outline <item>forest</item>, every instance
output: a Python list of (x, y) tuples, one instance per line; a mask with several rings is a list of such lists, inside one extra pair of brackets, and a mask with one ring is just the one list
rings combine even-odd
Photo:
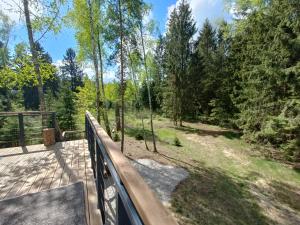
[[(76, 174), (82, 174), (89, 195), (97, 190), (98, 197), (92, 196), (98, 214), (101, 209), (100, 188), (107, 190), (121, 185), (136, 207), (136, 192), (127, 190), (129, 182), (122, 182), (137, 170), (142, 178), (135, 176), (133, 182), (143, 179), (155, 194), (171, 213), (179, 224), (190, 225), (240, 224), (247, 225), (300, 225), (300, 24), (300, 0), (290, 0), (137, 0), (0, 0), (0, 164), (0, 200), (34, 189), (41, 190), (64, 186), (76, 180)], [(194, 7), (221, 3), (229, 17), (205, 18), (200, 22)], [(64, 135), (51, 147), (42, 145), (44, 130), (53, 126), (54, 117), (56, 122), (53, 130), (58, 130)], [(59, 43), (54, 37), (63, 34), (74, 42)], [(167, 203), (160, 199), (160, 194), (169, 189)], [(124, 162), (125, 173), (117, 166), (116, 157)], [(20, 133), (25, 133), (25, 143), (19, 148)], [(14, 20), (5, 7), (17, 13), (18, 21)], [(165, 28), (156, 19), (166, 17)], [(164, 7), (164, 15), (154, 15)], [(58, 55), (56, 51), (62, 43), (63, 47)], [(105, 182), (112, 177), (118, 181)], [(14, 37), (17, 29), (21, 37)], [(135, 182), (131, 187), (142, 187)], [(178, 175), (176, 171), (181, 171), (185, 176)], [(140, 173), (141, 168), (149, 173)], [(103, 180), (103, 188), (98, 179)], [(143, 216), (152, 214), (148, 211)]]
[[(248, 142), (270, 147), (281, 153), (289, 161), (300, 161), (300, 17), (299, 12), (300, 2), (296, 0), (248, 1), (235, 1), (235, 19), (229, 23), (224, 20), (212, 23), (207, 18), (200, 28), (196, 26), (188, 1), (181, 1), (170, 14), (165, 34), (161, 34), (156, 28), (155, 21), (145, 19), (151, 12), (151, 6), (143, 1), (111, 1), (73, 0), (73, 6), (63, 17), (62, 21), (57, 20), (57, 10), (65, 1), (50, 1), (42, 6), (48, 9), (49, 14), (30, 18), (30, 9), (24, 12), (29, 41), (20, 43), (10, 49), (8, 44), (14, 24), (5, 13), (1, 11), (0, 100), (0, 111), (40, 110), (57, 112), (61, 130), (76, 130), (82, 126), (85, 109), (93, 112), (109, 134), (115, 139), (121, 139), (121, 148), (123, 152), (126, 125), (125, 114), (133, 114), (140, 120), (139, 137), (144, 140), (150, 134), (154, 152), (156, 150), (153, 117), (159, 115), (172, 120), (175, 126), (184, 126), (183, 121), (197, 121), (238, 130), (244, 139)], [(63, 65), (58, 67), (53, 64), (51, 57), (33, 34), (38, 33), (42, 37), (51, 31), (58, 32), (61, 26), (72, 27), (76, 32), (77, 49), (67, 48), (63, 59)], [(83, 62), (88, 62), (92, 65), (95, 75), (91, 77), (84, 73), (81, 66)], [(113, 68), (115, 72), (115, 80), (104, 83), (107, 68)], [(144, 118), (149, 118), (150, 125), (149, 132), (145, 129)], [(1, 127), (5, 126), (6, 121), (2, 120)], [(25, 7), (28, 2), (23, 0)]]

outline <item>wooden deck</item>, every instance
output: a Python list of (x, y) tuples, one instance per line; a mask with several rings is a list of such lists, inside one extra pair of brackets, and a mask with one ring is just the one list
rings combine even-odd
[(90, 159), (86, 140), (77, 140), (75, 141), (61, 142), (47, 148), (43, 145), (37, 145), (22, 147), (0, 149), (0, 200), (13, 197), (59, 187), (64, 186), (79, 181), (83, 181), (85, 184), (85, 196), (87, 221), (89, 225), (101, 225), (101, 217), (98, 209), (97, 208), (97, 198), (95, 184), (91, 167)]

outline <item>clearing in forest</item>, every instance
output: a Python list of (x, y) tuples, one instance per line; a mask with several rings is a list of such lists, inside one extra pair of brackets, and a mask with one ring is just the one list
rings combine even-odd
[[(240, 135), (236, 132), (218, 127), (199, 123), (184, 123), (184, 127), (175, 127), (165, 118), (155, 118), (159, 154), (155, 154), (145, 149), (144, 141), (135, 139), (136, 132), (141, 132), (135, 119), (128, 117), (129, 125), (127, 131), (125, 154), (131, 159), (149, 158), (166, 165), (171, 165), (185, 168), (189, 173), (189, 177), (180, 183), (172, 194), (170, 208), (176, 216), (180, 224), (243, 224), (247, 225), (260, 224), (270, 224), (293, 225), (300, 224), (300, 173), (294, 170), (288, 165), (267, 159), (257, 151), (255, 146), (251, 146), (241, 139)], [(177, 147), (173, 144), (175, 136), (180, 140), (181, 146)], [(152, 148), (151, 137), (149, 133), (148, 145)]]

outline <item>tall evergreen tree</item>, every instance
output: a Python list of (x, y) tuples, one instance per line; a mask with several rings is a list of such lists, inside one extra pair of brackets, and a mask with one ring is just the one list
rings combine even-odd
[(230, 53), (234, 67), (234, 73), (237, 83), (234, 94), (235, 103), (240, 111), (237, 123), (239, 127), (243, 129), (245, 135), (248, 139), (257, 141), (268, 142), (278, 147), (287, 148), (287, 153), (291, 158), (295, 159), (300, 157), (300, 143), (299, 136), (300, 124), (299, 119), (300, 103), (300, 71), (300, 50), (299, 40), (300, 34), (299, 24), (300, 18), (299, 10), (300, 6), (300, 1), (286, 1), (274, 0), (265, 3), (248, 14), (246, 19), (238, 21), (237, 25), (238, 29), (234, 36), (232, 47)]
[[(192, 38), (196, 32), (195, 23), (192, 17), (191, 10), (187, 1), (183, 0), (178, 7), (174, 9), (170, 16), (169, 20), (168, 29), (166, 37), (166, 54), (167, 82), (169, 87), (166, 91), (164, 105), (172, 115), (175, 124), (177, 124), (177, 120), (182, 126), (182, 122), (184, 115), (184, 93), (186, 89), (188, 65), (191, 58), (192, 43), (191, 42)], [(170, 102), (169, 97), (172, 97), (171, 101)]]
[(76, 60), (76, 55), (75, 51), (71, 48), (68, 48), (63, 58), (63, 63), (65, 64), (61, 67), (63, 78), (63, 79), (70, 82), (71, 90), (74, 92), (76, 92), (77, 87), (82, 87), (83, 85), (82, 79), (83, 77), (83, 72), (80, 68)]
[(60, 128), (63, 130), (75, 130), (76, 128), (75, 118), (76, 112), (77, 111), (75, 107), (75, 94), (69, 87), (65, 86), (61, 89), (61, 93), (56, 110), (57, 110), (57, 114)]
[(216, 97), (216, 89), (219, 84), (216, 78), (218, 70), (215, 61), (215, 52), (217, 48), (217, 43), (216, 32), (208, 20), (206, 19), (201, 30), (200, 29), (199, 36), (197, 42), (197, 50), (200, 58), (202, 58), (204, 68), (204, 72), (201, 80), (201, 84), (200, 101), (201, 112), (208, 116), (210, 115), (212, 107), (209, 105), (210, 101)]

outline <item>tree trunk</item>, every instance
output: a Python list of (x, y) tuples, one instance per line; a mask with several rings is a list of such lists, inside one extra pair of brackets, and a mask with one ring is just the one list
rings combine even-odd
[[(138, 83), (137, 85), (136, 79), (135, 72), (134, 74), (133, 67), (132, 59), (129, 53), (130, 66), (131, 68), (132, 79), (134, 83), (135, 89), (136, 89), (135, 91), (135, 95), (134, 93), (136, 103), (140, 104), (140, 101), (138, 97), (140, 93), (139, 92)], [(149, 147), (148, 147), (146, 138), (144, 122), (144, 117), (143, 113), (141, 113), (141, 117), (142, 127), (144, 143), (147, 150), (149, 150)], [(137, 110), (137, 114), (141, 111)], [(129, 52), (128, 48), (127, 51)]]
[(32, 59), (34, 66), (34, 70), (37, 76), (38, 84), (38, 94), (40, 105), (40, 111), (45, 111), (45, 102), (44, 97), (42, 80), (40, 70), (40, 66), (38, 60), (38, 55), (35, 47), (35, 43), (34, 41), (32, 27), (30, 18), (30, 14), (28, 4), (28, 0), (23, 0), (24, 11), (26, 23), (27, 30), (30, 47), (30, 50), (32, 55)]
[(151, 98), (151, 93), (149, 81), (148, 67), (147, 66), (146, 57), (144, 41), (143, 32), (143, 26), (141, 21), (140, 26), (140, 28), (142, 44), (143, 54), (143, 58), (146, 75), (146, 79), (148, 94), (149, 105), (150, 117), (150, 123), (152, 136), (153, 146), (153, 150), (154, 152), (158, 152), (157, 150), (155, 137), (153, 123), (152, 103)]
[[(100, 73), (101, 91), (103, 92), (101, 92), (104, 105), (103, 106), (103, 117), (104, 123), (106, 130), (107, 134), (111, 137), (111, 131), (107, 113), (108, 109), (107, 107), (105, 94), (103, 76), (103, 62), (101, 44), (101, 36), (100, 29), (99, 25), (97, 25), (98, 35), (97, 43), (98, 47), (99, 60), (100, 64)], [(100, 0), (98, 0), (98, 5), (101, 15), (101, 4)]]
[(123, 57), (123, 25), (122, 10), (121, 6), (122, 6), (121, 0), (118, 0), (118, 4), (120, 28), (120, 55), (121, 73), (121, 80), (120, 78), (121, 83), (121, 87), (120, 91), (121, 97), (121, 151), (123, 154), (124, 150), (124, 107), (125, 109), (124, 100), (124, 70), (123, 66), (124, 61)]
[(119, 104), (120, 103), (116, 102), (115, 107), (115, 115), (116, 127), (116, 131), (120, 131), (121, 129), (120, 115), (120, 111)]
[(101, 89), (102, 93), (101, 91), (103, 102), (103, 117), (105, 128), (107, 133), (111, 138), (111, 132), (108, 118), (106, 102), (104, 86), (103, 75), (103, 66), (102, 53), (100, 40), (100, 36), (99, 27), (98, 28), (98, 39), (97, 43), (98, 47), (99, 60), (100, 64), (100, 75)]
[(97, 115), (97, 119), (99, 123), (101, 122), (100, 103), (100, 97), (99, 78), (98, 63), (96, 51), (95, 37), (93, 19), (93, 14), (91, 2), (92, 1), (88, 0), (87, 1), (89, 12), (89, 17), (91, 37), (92, 52), (93, 56), (93, 61), (96, 77), (96, 105)]

